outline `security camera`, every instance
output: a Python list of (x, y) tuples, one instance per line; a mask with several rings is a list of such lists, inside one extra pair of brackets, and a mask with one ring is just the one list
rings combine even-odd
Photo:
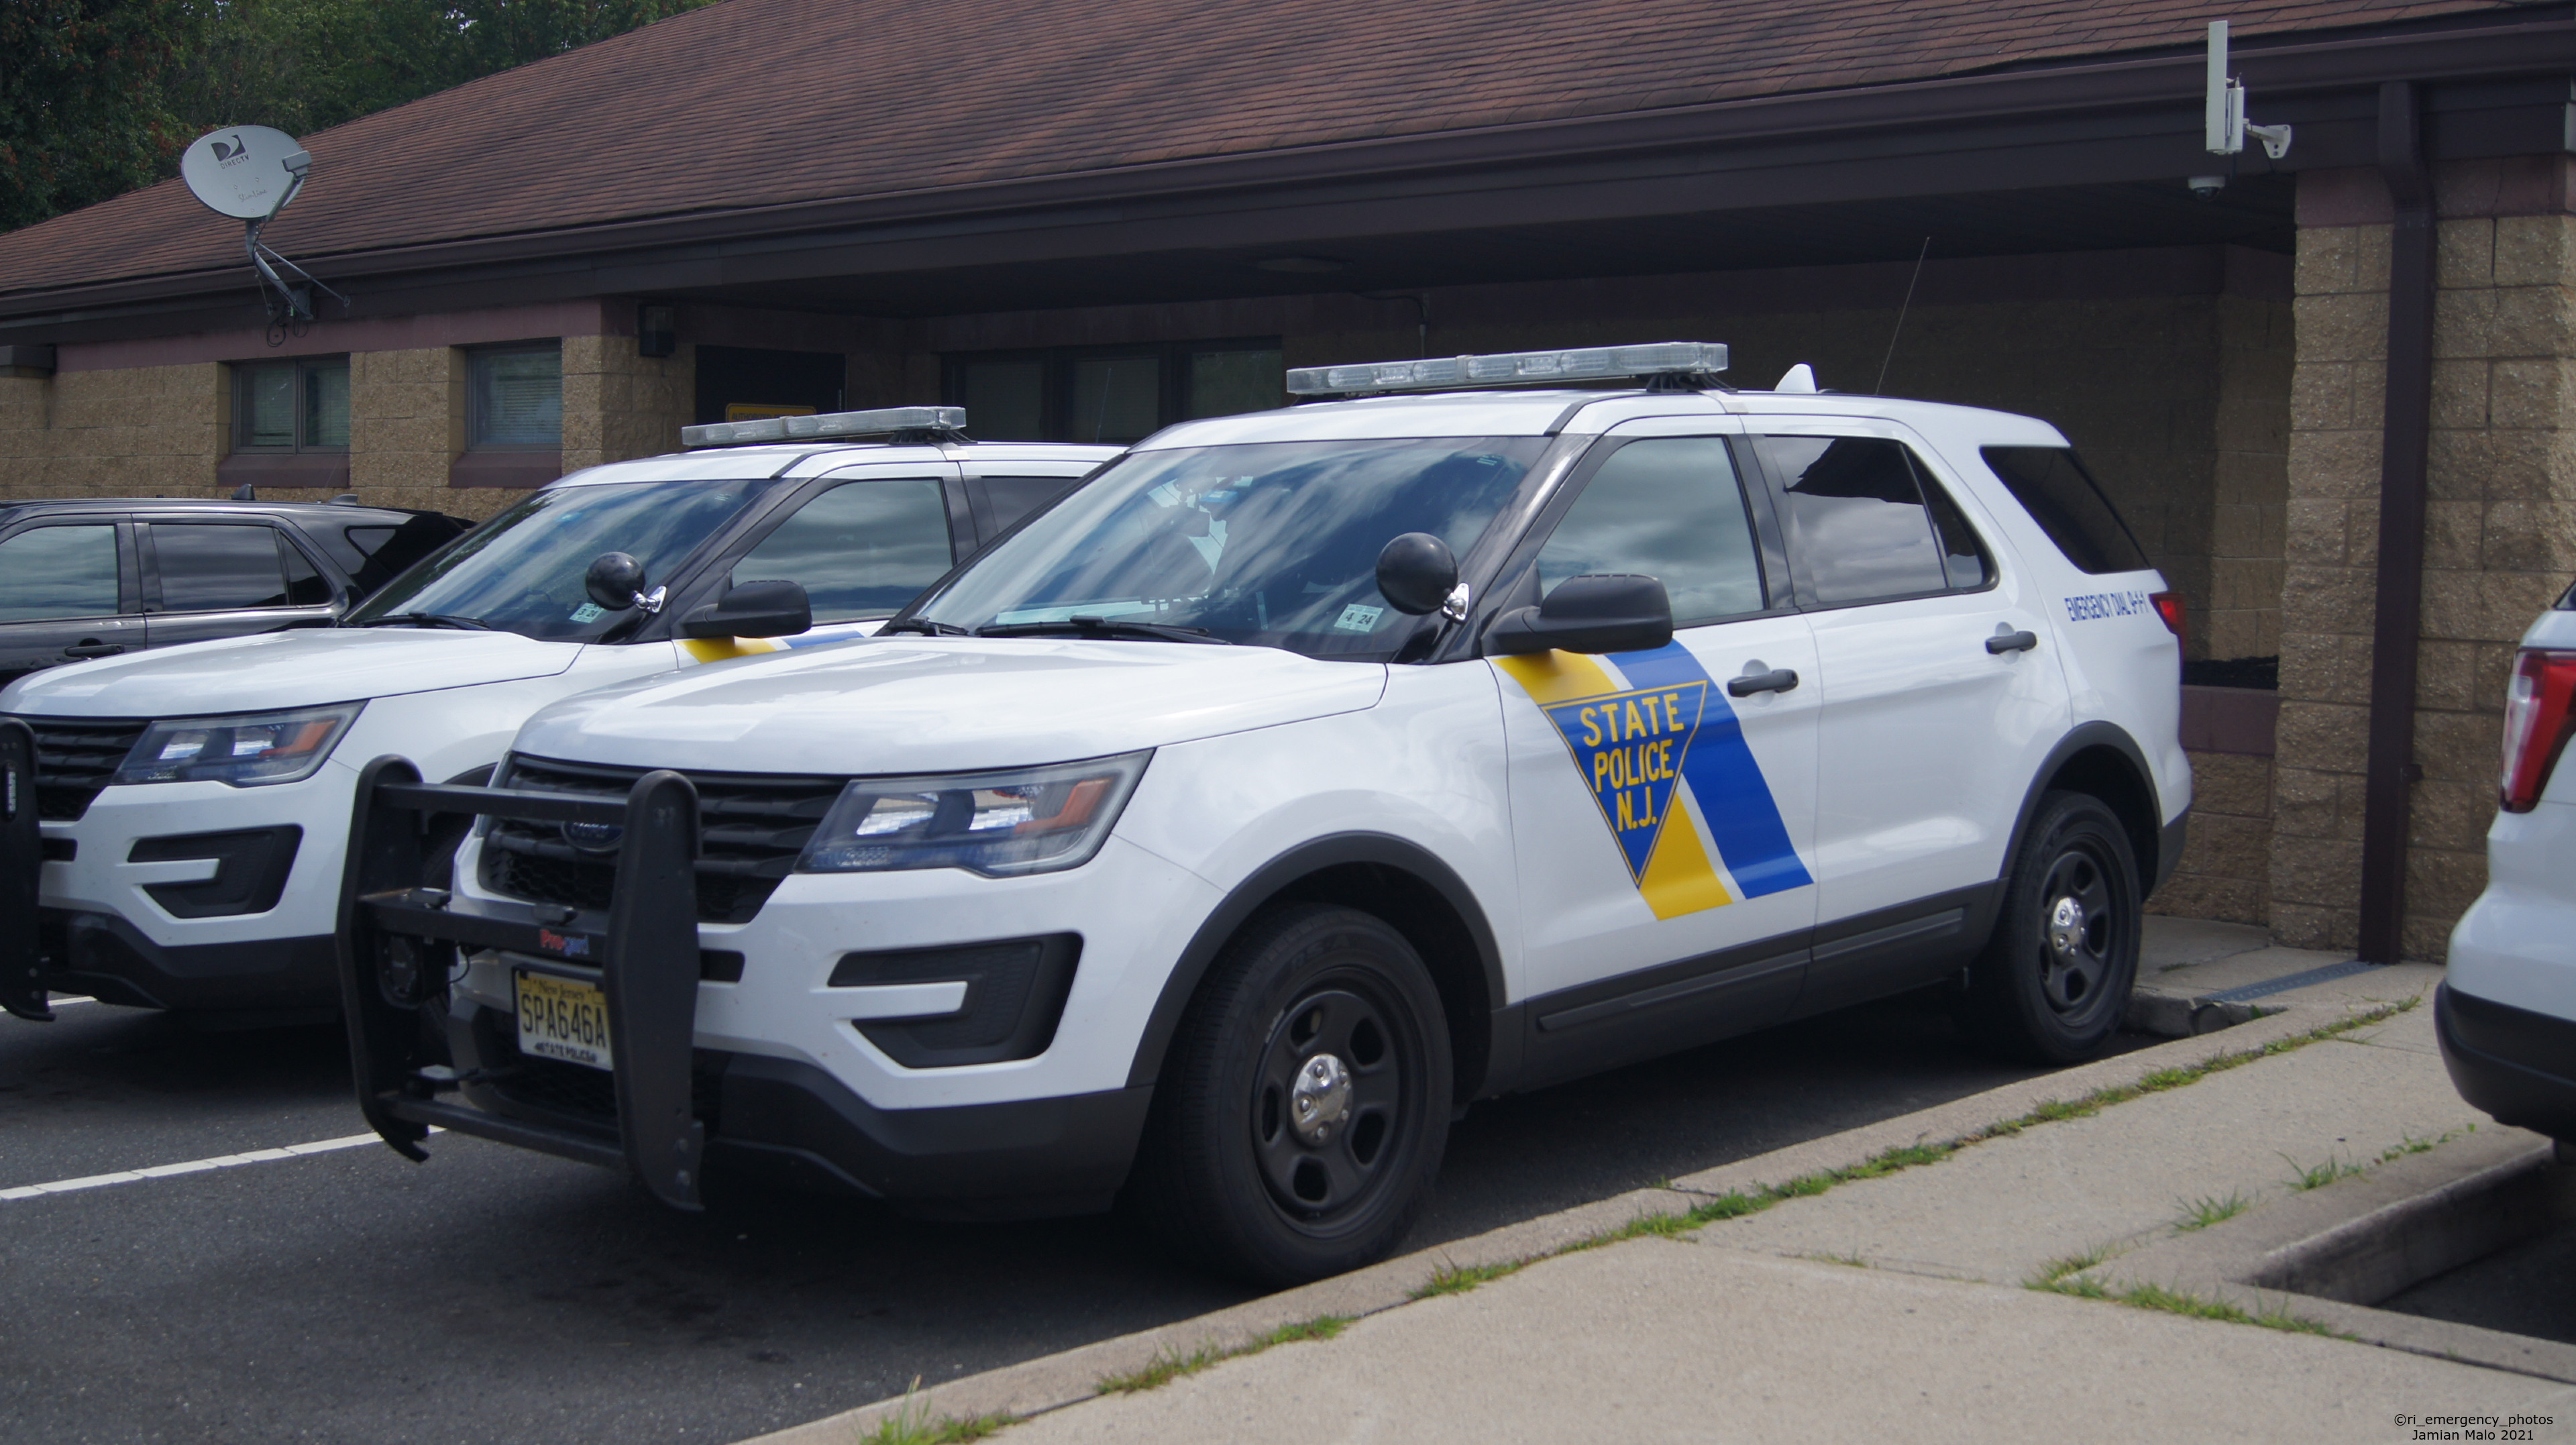
[(2214, 201), (2226, 184), (2226, 178), (2222, 175), (2201, 175), (2188, 178), (2187, 184), (2197, 199), (2205, 202)]

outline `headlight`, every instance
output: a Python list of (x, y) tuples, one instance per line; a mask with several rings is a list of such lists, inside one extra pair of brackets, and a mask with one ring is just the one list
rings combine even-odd
[(159, 721), (145, 731), (112, 777), (113, 785), (215, 780), (238, 787), (293, 782), (308, 776), (325, 760), (365, 704), (349, 703), (334, 706), (238, 716)]
[(880, 871), (956, 867), (996, 877), (1079, 867), (1099, 850), (1152, 753), (1141, 752), (1112, 758), (986, 773), (857, 780), (848, 785), (819, 827), (796, 866), (806, 872)]

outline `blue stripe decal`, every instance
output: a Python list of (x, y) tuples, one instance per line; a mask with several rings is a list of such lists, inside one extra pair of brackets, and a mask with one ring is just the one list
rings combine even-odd
[(1633, 688), (1672, 687), (1695, 683), (1704, 686), (1707, 701), (1697, 733), (1682, 761), (1682, 771), (1726, 866), (1746, 898), (1812, 885), (1814, 880), (1797, 855), (1771, 793), (1725, 693), (1684, 646), (1675, 641), (1655, 650), (1610, 655)]

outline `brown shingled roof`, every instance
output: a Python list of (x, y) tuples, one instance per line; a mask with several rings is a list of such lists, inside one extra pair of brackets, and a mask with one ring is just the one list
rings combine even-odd
[[(1115, 0), (1087, 5), (1050, 0), (732, 0), (312, 135), (313, 182), (268, 236), (296, 258), (728, 208), (870, 196), (1168, 161), (1922, 79), (2026, 63), (2195, 44), (2214, 7), (2191, 0), (1383, 0)], [(240, 237), (171, 181), (0, 237), (0, 293), (239, 265)], [(2224, 8), (2239, 38), (2517, 8), (2503, 0), (2234, 0)]]

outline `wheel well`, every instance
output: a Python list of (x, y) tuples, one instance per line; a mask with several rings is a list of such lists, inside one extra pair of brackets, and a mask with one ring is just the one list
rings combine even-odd
[(2047, 781), (2045, 789), (2085, 793), (2101, 800), (2119, 818), (2129, 838), (2139, 868), (2142, 894), (2160, 876), (2158, 870), (2161, 829), (2153, 791), (2139, 774), (2133, 762), (2118, 749), (2105, 745), (2086, 746), (2063, 761)]
[(1454, 1099), (1472, 1099), (1488, 1068), (1492, 1007), (1484, 966), (1473, 931), (1438, 888), (1410, 872), (1382, 863), (1352, 862), (1321, 868), (1290, 881), (1264, 902), (1264, 909), (1288, 902), (1330, 903), (1370, 913), (1401, 933), (1423, 959), (1441, 993), (1456, 1074)]

